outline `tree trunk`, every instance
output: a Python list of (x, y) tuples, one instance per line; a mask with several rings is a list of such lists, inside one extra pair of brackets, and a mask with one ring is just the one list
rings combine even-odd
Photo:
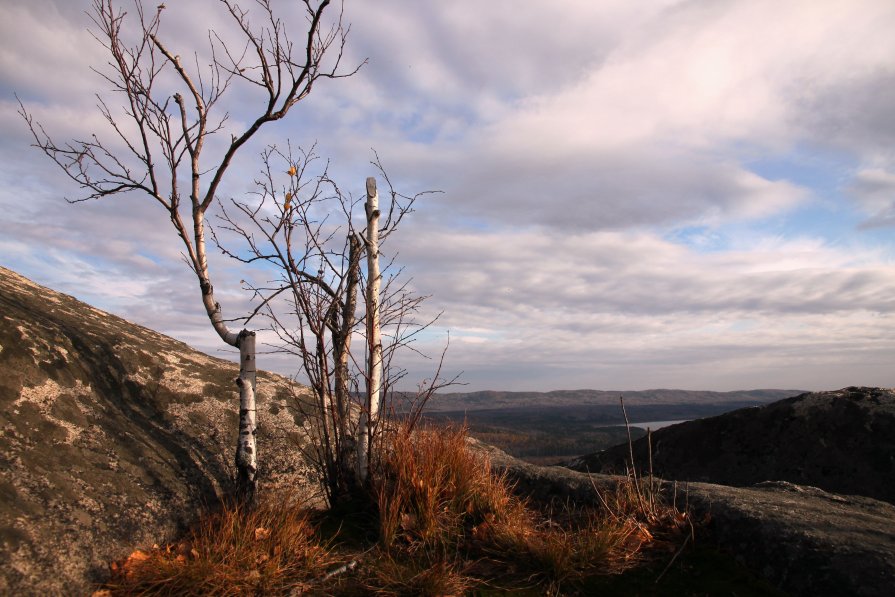
[[(208, 269), (204, 230), (204, 211), (194, 209), (193, 218), (193, 230), (195, 246), (195, 253), (191, 253), (193, 267), (199, 278), (203, 303), (213, 327), (220, 337), (228, 344), (240, 348), (240, 374), (236, 381), (240, 391), (239, 434), (237, 440), (235, 463), (236, 467), (236, 494), (240, 500), (247, 504), (252, 504), (255, 495), (257, 464), (256, 441), (256, 411), (255, 400), (256, 378), (256, 338), (254, 332), (244, 329), (237, 334), (228, 328), (223, 318), (221, 305), (215, 300), (213, 287), (210, 281)], [(182, 237), (187, 242), (185, 231), (176, 211), (171, 217)]]
[(338, 466), (341, 478), (339, 485), (346, 498), (351, 498), (358, 486), (356, 473), (357, 439), (351, 432), (350, 359), (350, 350), (357, 305), (357, 295), (360, 276), (361, 240), (356, 236), (352, 235), (348, 237), (349, 249), (348, 269), (346, 276), (344, 298), (341, 311), (336, 318), (334, 311), (333, 344), (335, 401), (340, 425), (338, 440)]
[(256, 403), (255, 398), (256, 380), (255, 353), (256, 339), (255, 332), (243, 329), (239, 334), (240, 364), (240, 374), (236, 381), (240, 391), (239, 431), (235, 461), (237, 472), (237, 495), (241, 501), (249, 504), (253, 502), (256, 488), (257, 457), (256, 440)]
[(365, 206), (367, 219), (367, 286), (366, 299), (368, 356), (367, 393), (366, 404), (360, 415), (361, 419), (358, 427), (357, 458), (357, 471), (359, 480), (364, 483), (368, 477), (369, 459), (373, 433), (378, 423), (381, 399), (382, 369), (382, 349), (380, 315), (380, 299), (381, 275), (379, 267), (379, 200), (375, 178), (369, 177), (366, 181), (367, 202)]

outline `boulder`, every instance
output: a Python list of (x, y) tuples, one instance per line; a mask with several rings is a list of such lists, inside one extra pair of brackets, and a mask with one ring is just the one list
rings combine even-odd
[[(0, 530), (0, 594), (89, 594), (92, 584), (106, 578), (109, 562), (127, 555), (131, 549), (166, 540), (192, 522), (204, 506), (214, 504), (231, 487), (238, 419), (238, 395), (234, 382), (239, 366), (203, 354), (178, 341), (96, 309), (73, 298), (45, 288), (0, 267)], [(304, 440), (293, 384), (284, 377), (258, 372), (258, 447), (261, 458), (260, 483), (308, 486), (309, 472), (296, 447)]]

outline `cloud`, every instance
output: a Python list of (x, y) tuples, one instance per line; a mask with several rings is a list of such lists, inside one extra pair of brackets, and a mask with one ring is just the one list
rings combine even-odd
[[(417, 3), (348, 1), (345, 14), (353, 24), (343, 64), (350, 68), (369, 57), (369, 63), (350, 79), (321, 82), (281, 126), (266, 128), (233, 166), (221, 197), (245, 197), (259, 168), (258, 153), (265, 143), (317, 143), (340, 185), (360, 196), (374, 146), (400, 191), (444, 190), (423, 202), (391, 244), (421, 293), (433, 295), (423, 316), (445, 311), (437, 329), (420, 338), (420, 347), (437, 356), (447, 328), (453, 333), (447, 366), (465, 370), (474, 386), (516, 389), (675, 386), (723, 389), (760, 386), (827, 387), (855, 382), (891, 385), (893, 298), (892, 243), (867, 228), (893, 225), (895, 138), (891, 110), (895, 80), (895, 12), (888, 1), (816, 1), (520, 2), (513, 1)], [(87, 3), (39, 0), (10, 7), (0, 25), (0, 121), (6, 134), (0, 146), (0, 233), (5, 264), (52, 286), (215, 352), (221, 345), (204, 318), (193, 275), (180, 260), (180, 246), (160, 206), (142, 197), (65, 206), (61, 197), (77, 197), (78, 189), (34, 149), (16, 109), (14, 89), (59, 141), (105, 129), (93, 106), (100, 80), (88, 68), (106, 62), (101, 49), (85, 32)], [(232, 24), (217, 2), (169, 3), (162, 31), (175, 53), (208, 61), (207, 28), (235, 40)], [(215, 284), (227, 314), (240, 315), (249, 305), (238, 281), (255, 275), (214, 253)], [(232, 132), (248, 125), (259, 91), (233, 86), (229, 102), (218, 106)], [(406, 355), (413, 379), (429, 374), (432, 363)], [(296, 365), (269, 354), (266, 361), (289, 373)], [(211, 141), (208, 150), (219, 155), (226, 133)], [(792, 155), (811, 165), (795, 172)]]
[(852, 197), (858, 202), (864, 212), (870, 217), (862, 224), (866, 227), (886, 227), (895, 226), (895, 173), (876, 168), (878, 169), (864, 169), (858, 172), (847, 189)]
[[(793, 371), (803, 371), (805, 363), (815, 358), (832, 366), (839, 351), (873, 354), (876, 362), (895, 347), (883, 330), (893, 323), (895, 272), (878, 253), (844, 251), (810, 239), (757, 243), (748, 250), (701, 254), (645, 233), (604, 232), (554, 237), (540, 233), (507, 230), (500, 232), (413, 235), (401, 249), (419, 292), (432, 295), (432, 309), (445, 309), (440, 325), (452, 329), (453, 354), (449, 364), (471, 372), (475, 380), (486, 367), (529, 369), (555, 379), (575, 375), (583, 384), (590, 370), (601, 370), (599, 377), (617, 387), (661, 385), (667, 375), (681, 380), (685, 374), (701, 379), (746, 363), (777, 369), (777, 363), (800, 364)], [(774, 378), (798, 387), (797, 375), (777, 374)], [(521, 389), (532, 380), (523, 376), (515, 387)], [(431, 269), (436, 254), (440, 267)]]
[[(539, 9), (523, 10), (508, 28), (498, 26), (507, 13), (500, 6), (474, 11), (457, 2), (449, 9), (398, 11), (380, 10), (359, 20), (360, 48), (372, 51), (371, 66), (358, 75), (360, 111), (344, 110), (341, 101), (330, 102), (352, 127), (361, 126), (371, 139), (366, 145), (325, 139), (345, 151), (362, 152), (372, 143), (389, 163), (398, 163), (409, 176), (446, 192), (442, 218), (458, 214), (487, 222), (583, 229), (722, 223), (783, 213), (811, 199), (809, 190), (791, 181), (765, 179), (749, 167), (756, 155), (785, 155), (800, 143), (831, 143), (831, 129), (847, 129), (838, 144), (865, 160), (862, 132), (879, 131), (881, 139), (892, 138), (882, 109), (862, 110), (863, 125), (836, 109), (835, 94), (853, 88), (855, 73), (867, 73), (867, 84), (893, 88), (878, 76), (894, 55), (862, 44), (865, 35), (890, 48), (878, 24), (893, 19), (881, 3), (799, 3), (737, 2), (721, 4), (685, 2), (643, 10), (636, 17), (617, 6), (596, 15), (581, 3), (565, 3), (556, 12), (567, 28), (543, 26)], [(510, 37), (528, 40), (522, 31), (538, 31), (511, 57), (500, 54)], [(458, 30), (460, 23), (476, 32), (487, 28), (492, 35), (447, 36), (444, 29)], [(574, 60), (557, 60), (549, 48), (562, 48), (561, 55)], [(346, 85), (334, 95), (354, 93), (355, 87)], [(386, 56), (382, 70), (377, 70), (377, 56)]]

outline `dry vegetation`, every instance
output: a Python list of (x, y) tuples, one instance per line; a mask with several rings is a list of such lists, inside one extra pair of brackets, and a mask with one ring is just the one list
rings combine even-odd
[(136, 551), (124, 561), (111, 564), (112, 580), (98, 592), (107, 595), (244, 595), (248, 594), (429, 595), (496, 594), (519, 591), (541, 594), (576, 593), (593, 578), (622, 573), (654, 555), (669, 559), (692, 531), (688, 517), (660, 497), (657, 488), (632, 475), (612, 492), (601, 493), (594, 507), (568, 505), (561, 507), (533, 504), (515, 495), (506, 477), (492, 471), (488, 457), (469, 448), (465, 428), (424, 428), (412, 432), (401, 426), (390, 432), (388, 446), (375, 464), (375, 480), (369, 501), (342, 512), (309, 512), (300, 502), (273, 495), (263, 497), (255, 510), (226, 507), (206, 518), (179, 543), (146, 551)]

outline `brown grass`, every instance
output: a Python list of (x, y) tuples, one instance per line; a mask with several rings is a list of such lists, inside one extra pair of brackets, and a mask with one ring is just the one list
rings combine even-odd
[[(388, 566), (381, 566), (375, 580), (384, 584), (368, 586), (372, 589), (405, 584), (398, 578), (419, 570), (457, 586), (493, 585), (498, 577), (504, 587), (536, 585), (551, 593), (565, 583), (576, 583), (594, 575), (617, 574), (637, 564), (644, 548), (654, 543), (654, 531), (669, 537), (678, 535), (684, 518), (660, 498), (657, 486), (646, 486), (633, 476), (621, 481), (615, 491), (600, 496), (598, 507), (565, 507), (558, 512), (540, 511), (515, 495), (505, 475), (495, 474), (486, 455), (469, 449), (465, 428), (422, 428), (413, 433), (399, 427), (393, 432), (377, 473), (376, 497), (380, 512), (379, 529), (380, 547), (390, 558)], [(417, 590), (417, 594), (450, 594), (436, 591), (429, 593)], [(432, 562), (449, 562), (440, 568)], [(394, 572), (394, 582), (384, 578)]]
[(473, 590), (509, 590), (523, 588), (550, 595), (598, 576), (620, 573), (638, 564), (654, 546), (678, 546), (689, 519), (662, 498), (656, 484), (633, 476), (621, 480), (614, 492), (598, 492), (595, 506), (567, 506), (554, 511), (536, 507), (515, 495), (505, 475), (495, 473), (487, 456), (469, 447), (465, 428), (422, 428), (412, 431), (399, 425), (391, 429), (374, 468), (370, 510), (377, 512), (373, 536), (353, 537), (344, 517), (333, 524), (340, 529), (330, 542), (321, 540), (308, 512), (276, 498), (263, 499), (256, 510), (245, 510), (230, 506), (206, 518), (180, 543), (135, 554), (113, 566), (113, 578), (106, 588), (111, 594), (213, 595), (286, 594), (296, 589), (326, 594), (427, 595), (460, 595)]
[(137, 550), (123, 561), (111, 564), (112, 580), (105, 588), (113, 595), (208, 595), (221, 596), (255, 594), (278, 594), (306, 586), (309, 581), (319, 578), (333, 561), (327, 546), (316, 537), (307, 512), (294, 503), (274, 498), (262, 501), (256, 509), (246, 510), (231, 504), (202, 519), (194, 530), (181, 542), (145, 552)]
[(380, 463), (374, 490), (380, 514), (380, 538), (383, 548), (406, 547), (455, 547), (483, 524), (518, 523), (524, 512), (523, 503), (511, 493), (511, 487), (504, 476), (494, 474), (486, 457), (468, 449), (465, 428), (425, 428), (412, 433), (400, 427), (394, 431)]

